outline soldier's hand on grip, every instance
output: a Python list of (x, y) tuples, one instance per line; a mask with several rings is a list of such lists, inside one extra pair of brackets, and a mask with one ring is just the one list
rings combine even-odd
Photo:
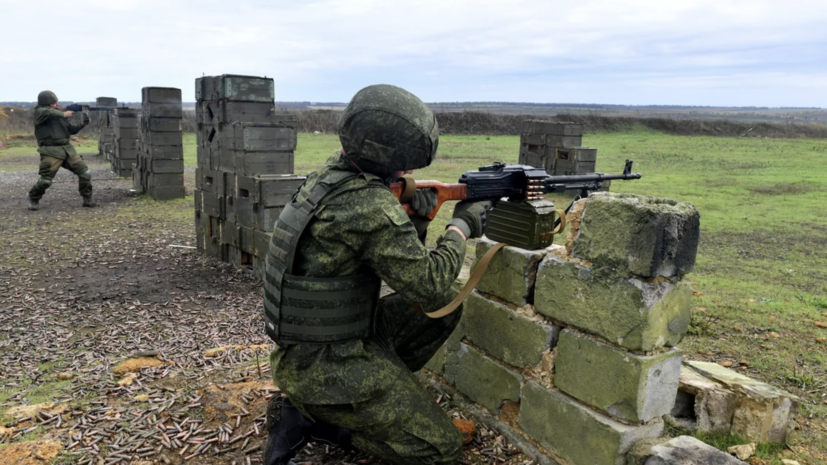
[(74, 112), (72, 111), (67, 111), (69, 110), (65, 111), (64, 112), (64, 116), (65, 118), (69, 118), (73, 116), (74, 114)]
[(457, 202), (454, 210), (453, 219), (447, 224), (459, 228), (468, 239), (481, 237), (485, 230), (486, 215), (488, 210), (492, 209), (492, 202), (487, 200), (483, 201), (466, 201)]
[(425, 217), (430, 214), (433, 209), (438, 205), (437, 193), (430, 189), (417, 189), (411, 201), (411, 206), (412, 208), (418, 216)]

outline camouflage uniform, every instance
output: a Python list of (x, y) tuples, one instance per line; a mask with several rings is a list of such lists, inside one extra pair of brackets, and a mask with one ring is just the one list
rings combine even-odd
[[(436, 250), (428, 251), (419, 240), (416, 229), (395, 197), (378, 176), (363, 173), (328, 196), (316, 218), (302, 237), (295, 261), (298, 274), (317, 277), (348, 276), (364, 265), (369, 266), (397, 293), (381, 299), (373, 335), (367, 339), (327, 345), (298, 344), (275, 350), (271, 356), (273, 380), (306, 417), (352, 429), (354, 447), (393, 463), (451, 463), (459, 457), (461, 437), (451, 422), (412, 374), (423, 366), (450, 335), (459, 321), (461, 310), (443, 319), (431, 319), (412, 307), (411, 302), (422, 302), (426, 311), (433, 311), (447, 304), (453, 297), (452, 284), (458, 276), (465, 254), (465, 241), (457, 231), (449, 231), (438, 240)], [(327, 167), (311, 175), (299, 193), (299, 199), (332, 171), (353, 170), (340, 154), (329, 161)]]
[[(71, 124), (62, 110), (52, 108), (47, 105), (38, 105), (33, 112), (35, 128), (35, 134), (41, 159), (39, 169), (39, 179), (31, 189), (29, 193), (30, 200), (36, 203), (40, 200), (51, 185), (58, 170), (62, 167), (71, 171), (78, 177), (79, 192), (84, 199), (92, 197), (91, 174), (87, 166), (70, 142), (70, 136), (78, 133), (86, 124)], [(84, 114), (84, 122), (88, 122), (88, 116)]]
[[(421, 235), (387, 185), (393, 171), (419, 169), (430, 164), (437, 151), (438, 129), (432, 112), (415, 96), (394, 86), (371, 86), (357, 93), (341, 117), (339, 135), (344, 149), (329, 159), (324, 168), (310, 175), (275, 225), (268, 256), (265, 286), (265, 324), (279, 346), (271, 355), (271, 371), (275, 382), (287, 397), (268, 406), (268, 436), (265, 464), (284, 464), (310, 439), (354, 448), (394, 464), (454, 463), (460, 456), (462, 441), (458, 430), (414, 376), (451, 335), (461, 317), (461, 309), (443, 319), (430, 319), (421, 310), (434, 311), (450, 302), (456, 294), (452, 286), (460, 272), (465, 254), (465, 237), (455, 230), (447, 230), (430, 252), (421, 241)], [(397, 293), (378, 299), (378, 284), (380, 278)], [(352, 283), (339, 289), (340, 282)]]

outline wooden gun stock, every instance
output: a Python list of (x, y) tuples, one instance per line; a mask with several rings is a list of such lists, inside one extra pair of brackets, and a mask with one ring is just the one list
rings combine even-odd
[(462, 183), (448, 184), (433, 180), (417, 181), (409, 177), (403, 177), (401, 181), (391, 184), (390, 188), (392, 192), (400, 201), (406, 213), (410, 216), (416, 215), (410, 204), (411, 200), (417, 189), (431, 189), (437, 194), (437, 205), (426, 218), (430, 220), (433, 220), (444, 202), (464, 200), (467, 198), (467, 185)]

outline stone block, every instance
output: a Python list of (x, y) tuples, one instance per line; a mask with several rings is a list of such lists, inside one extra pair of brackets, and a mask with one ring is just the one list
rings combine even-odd
[(469, 341), (505, 363), (518, 367), (533, 366), (539, 364), (544, 351), (551, 349), (560, 331), (560, 327), (535, 321), (510, 309), (504, 305), (483, 297), (475, 291), (469, 295), (464, 304), (464, 335)]
[(594, 411), (558, 391), (551, 391), (533, 382), (527, 382), (523, 389), (519, 420), (520, 428), (532, 438), (571, 464), (624, 465), (626, 455), (635, 443), (641, 440), (659, 437), (663, 429), (663, 422), (658, 422), (637, 426), (626, 425)]
[[(476, 287), (480, 291), (489, 294), (520, 306), (533, 303), (533, 294), (537, 268), (540, 262), (546, 254), (548, 250), (528, 250), (516, 247), (506, 246), (498, 252), (491, 261), (488, 268)], [(471, 272), (484, 255), (496, 242), (484, 237), (479, 240), (476, 249), (476, 259)]]
[(518, 374), (498, 364), (476, 349), (460, 342), (458, 350), (450, 351), (447, 358), (445, 369), (445, 376), (451, 384), (473, 401), (483, 406), (496, 416), (504, 401), (520, 401), (520, 385), (522, 377)]
[(692, 361), (686, 364), (702, 375), (722, 385), (736, 394), (738, 398), (733, 415), (730, 433), (755, 442), (785, 442), (794, 425), (793, 420), (799, 408), (801, 399), (772, 385), (755, 380), (714, 363)]
[(675, 403), (668, 418), (670, 422), (684, 428), (717, 434), (728, 434), (731, 428), (732, 420), (737, 403), (737, 395), (720, 384), (703, 376), (687, 366), (683, 366), (681, 370), (680, 381)]
[(643, 458), (636, 460), (630, 456), (629, 465), (743, 465), (743, 462), (730, 455), (695, 438), (688, 436), (679, 436), (663, 443), (652, 446)]
[(565, 329), (560, 336), (555, 364), (555, 385), (562, 391), (585, 403), (619, 418), (633, 422), (646, 422), (669, 413), (672, 409), (680, 378), (682, 357), (681, 351), (674, 349), (661, 354), (650, 356), (635, 355)]
[(691, 271), (694, 265), (698, 246), (700, 217), (696, 208), (690, 203), (655, 197), (603, 192), (598, 192), (588, 198), (580, 227), (573, 244), (572, 256), (594, 262), (595, 268), (608, 268), (622, 275), (629, 274), (652, 278), (660, 276), (667, 277), (682, 276)]
[(692, 292), (688, 282), (652, 282), (634, 278), (624, 278), (601, 275), (590, 268), (564, 259), (552, 252), (541, 262), (535, 287), (535, 310), (541, 314), (600, 336), (612, 342), (632, 350), (650, 351), (665, 346), (673, 346), (682, 340), (689, 326)]
[(455, 352), (459, 349), (464, 330), (463, 328), (465, 315), (460, 322), (455, 330), (444, 344), (438, 349), (430, 360), (423, 367), (436, 374), (443, 375), (445, 372), (445, 367), (448, 351)]

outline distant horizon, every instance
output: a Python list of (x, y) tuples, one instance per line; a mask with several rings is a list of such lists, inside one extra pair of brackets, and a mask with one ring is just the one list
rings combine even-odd
[[(655, 109), (662, 108), (689, 109), (693, 108), (704, 109), (733, 109), (756, 110), (827, 110), (827, 107), (776, 106), (736, 106), (714, 105), (689, 105), (667, 104), (617, 104), (595, 103), (553, 102), (529, 102), (507, 101), (445, 101), (429, 102), (425, 101), (426, 105), (453, 105), (460, 106), (483, 105), (524, 106), (566, 107), (579, 108), (599, 107), (606, 108), (637, 108), (642, 109), (651, 108)], [(276, 100), (275, 105), (288, 104), (292, 105), (303, 104), (310, 106), (346, 106), (348, 102), (328, 102), (307, 100), (281, 101)], [(15, 106), (21, 104), (36, 106), (36, 100), (29, 101), (0, 101), (0, 106)], [(75, 104), (94, 104), (95, 100), (61, 100), (60, 103)], [(118, 105), (140, 105), (142, 101), (124, 101), (118, 100)], [(182, 104), (186, 106), (194, 106), (196, 102), (183, 100)]]

